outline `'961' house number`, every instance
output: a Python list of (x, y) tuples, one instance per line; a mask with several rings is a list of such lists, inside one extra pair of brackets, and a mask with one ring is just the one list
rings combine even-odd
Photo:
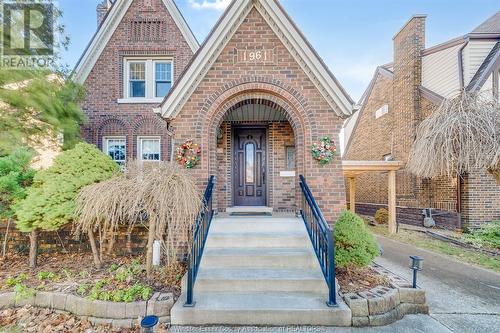
[(258, 63), (269, 64), (274, 63), (274, 49), (259, 49), (257, 50), (238, 50), (238, 62), (249, 63), (247, 62)]

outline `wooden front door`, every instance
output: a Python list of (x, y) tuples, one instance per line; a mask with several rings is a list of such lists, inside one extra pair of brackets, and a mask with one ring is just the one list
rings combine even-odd
[(234, 206), (266, 206), (266, 132), (266, 128), (235, 128), (233, 135), (233, 199)]

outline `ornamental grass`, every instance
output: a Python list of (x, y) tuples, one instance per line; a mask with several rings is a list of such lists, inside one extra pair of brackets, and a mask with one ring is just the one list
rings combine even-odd
[[(151, 273), (153, 240), (161, 240), (162, 248), (167, 265), (176, 258), (179, 247), (189, 245), (189, 240), (191, 229), (197, 215), (202, 207), (202, 197), (192, 177), (177, 165), (169, 162), (144, 162), (132, 161), (126, 165), (124, 173), (110, 180), (86, 187), (78, 194), (76, 211), (78, 218), (76, 222), (75, 234), (88, 233), (96, 265), (99, 266), (104, 252), (103, 246), (107, 241), (109, 253), (112, 249), (114, 244), (114, 238), (120, 226), (127, 226), (130, 231), (138, 223), (146, 225), (149, 230), (146, 265), (149, 277)], [(99, 250), (93, 237), (96, 232), (99, 238)]]

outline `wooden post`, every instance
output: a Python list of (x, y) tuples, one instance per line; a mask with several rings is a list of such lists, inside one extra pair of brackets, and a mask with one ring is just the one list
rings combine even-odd
[(388, 178), (388, 208), (389, 218), (388, 225), (390, 234), (395, 234), (397, 230), (396, 223), (396, 171), (389, 171)]
[(354, 177), (350, 177), (348, 178), (349, 182), (350, 201), (350, 212), (351, 210), (354, 214), (355, 212), (355, 194), (356, 188), (355, 179)]

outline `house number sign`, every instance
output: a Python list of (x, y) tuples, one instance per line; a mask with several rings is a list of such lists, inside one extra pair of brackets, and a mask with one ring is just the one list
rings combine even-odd
[(275, 54), (274, 49), (238, 49), (237, 52), (236, 63), (247, 63), (264, 64), (262, 65), (271, 64), (275, 64)]

